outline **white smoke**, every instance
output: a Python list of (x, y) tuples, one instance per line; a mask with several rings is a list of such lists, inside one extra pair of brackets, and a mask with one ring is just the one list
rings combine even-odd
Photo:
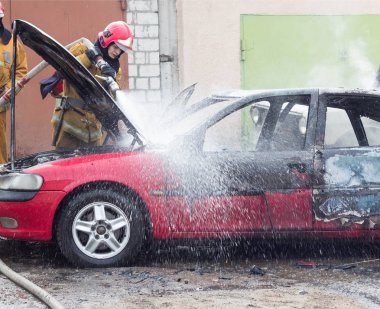
[(376, 85), (377, 66), (372, 63), (369, 59), (368, 52), (371, 48), (362, 38), (358, 37), (352, 38), (348, 32), (347, 22), (343, 17), (333, 16), (329, 20), (331, 32), (333, 36), (331, 44), (328, 48), (332, 50), (331, 58), (320, 61), (311, 69), (308, 78), (307, 86), (312, 87), (344, 87), (351, 88), (374, 89)]

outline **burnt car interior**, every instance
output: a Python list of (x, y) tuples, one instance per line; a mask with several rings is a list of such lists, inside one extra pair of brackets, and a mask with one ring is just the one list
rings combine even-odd
[(378, 97), (366, 96), (330, 96), (325, 97), (326, 103), (326, 115), (325, 148), (347, 147), (355, 147), (376, 146), (380, 145), (380, 119), (378, 115), (380, 114), (380, 103)]
[[(257, 143), (256, 151), (265, 151), (272, 150), (277, 151), (300, 150), (304, 149), (306, 128), (308, 113), (308, 108), (310, 101), (310, 96), (292, 96), (290, 97), (279, 97), (269, 101), (269, 107), (257, 106), (255, 105), (251, 106), (250, 111), (251, 117), (257, 131), (261, 131), (261, 133)], [(256, 109), (258, 109), (259, 119), (262, 119), (261, 122), (256, 120)]]
[[(208, 128), (207, 128), (203, 145), (203, 151), (266, 151), (273, 150), (277, 151), (298, 150), (304, 149), (305, 145), (306, 129), (310, 99), (310, 95), (274, 96), (266, 98), (262, 98), (252, 101), (236, 110), (232, 110), (230, 114), (220, 120)], [(240, 122), (240, 126), (235, 125)]]

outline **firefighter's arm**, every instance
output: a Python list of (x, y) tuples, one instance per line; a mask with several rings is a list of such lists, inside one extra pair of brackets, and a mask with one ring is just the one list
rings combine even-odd
[(91, 64), (92, 64), (90, 60), (85, 53), (83, 54), (82, 54), (76, 57), (87, 69), (90, 68)]
[(108, 92), (114, 96), (115, 96), (117, 90), (120, 90), (121, 88), (120, 82), (121, 78), (121, 69), (119, 69), (118, 73), (115, 78), (108, 76), (103, 76), (105, 75), (99, 76), (97, 74), (97, 78), (103, 81), (103, 87), (105, 87)]
[(91, 62), (94, 65), (101, 71), (101, 76), (112, 77), (115, 81), (116, 79), (116, 71), (112, 68), (110, 64), (106, 62), (103, 58), (100, 50), (95, 46), (92, 47), (94, 48), (89, 48), (86, 52), (87, 57)]
[(77, 60), (83, 64), (86, 68), (91, 68), (89, 67), (93, 64), (87, 55), (87, 48), (83, 43), (79, 43), (70, 48), (70, 52), (75, 56), (76, 56)]
[(16, 76), (16, 80), (21, 80), (27, 73), (28, 72), (27, 63), (26, 53), (23, 45), (18, 40), (17, 43), (17, 57)]

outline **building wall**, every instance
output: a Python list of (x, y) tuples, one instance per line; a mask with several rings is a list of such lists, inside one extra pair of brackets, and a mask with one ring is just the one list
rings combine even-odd
[(134, 52), (130, 54), (129, 61), (129, 89), (128, 93), (135, 101), (144, 102), (159, 102), (161, 94), (159, 48), (159, 21), (158, 4), (157, 0), (128, 0), (127, 21), (132, 28), (135, 36), (134, 47)]
[(240, 88), (240, 14), (270, 15), (358, 15), (373, 14), (380, 15), (380, 1), (373, 0), (250, 0), (177, 0), (178, 21), (179, 69), (179, 80), (181, 88), (197, 82), (197, 90), (194, 94), (194, 99), (225, 87), (230, 88)]

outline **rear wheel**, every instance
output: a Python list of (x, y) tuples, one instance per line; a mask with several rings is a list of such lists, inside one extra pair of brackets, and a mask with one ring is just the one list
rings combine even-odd
[(78, 266), (83, 267), (99, 267), (123, 265), (130, 264), (139, 252), (143, 243), (144, 235), (144, 222), (142, 213), (138, 206), (131, 198), (116, 192), (102, 189), (89, 192), (84, 192), (77, 195), (70, 200), (64, 207), (57, 221), (56, 236), (60, 249), (69, 261)]

